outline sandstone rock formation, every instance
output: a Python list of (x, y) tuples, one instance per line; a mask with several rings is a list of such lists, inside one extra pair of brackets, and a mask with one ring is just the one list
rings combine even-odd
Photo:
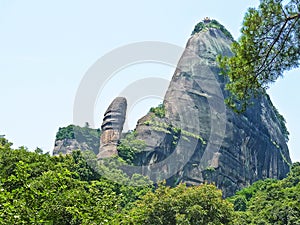
[[(225, 196), (233, 195), (235, 191), (252, 183), (257, 180), (267, 178), (276, 178), (280, 179), (286, 176), (291, 162), (286, 141), (286, 129), (277, 111), (272, 104), (268, 96), (264, 95), (254, 100), (254, 104), (244, 114), (236, 114), (223, 103), (228, 94), (225, 89), (226, 79), (220, 73), (216, 60), (218, 54), (231, 56), (230, 46), (233, 40), (230, 35), (218, 28), (210, 27), (194, 33), (188, 42), (185, 50), (180, 60), (164, 99), (165, 118), (161, 118), (154, 113), (150, 113), (138, 121), (136, 129), (138, 135), (137, 138), (146, 142), (147, 150), (139, 154), (136, 164), (143, 165), (149, 169), (145, 173), (155, 180), (157, 176), (168, 174), (167, 184), (174, 185), (183, 182), (192, 185), (197, 185), (206, 181), (215, 183), (223, 192)], [(152, 173), (153, 165), (161, 163), (160, 170)]]
[(117, 147), (118, 142), (120, 139), (122, 133), (124, 122), (125, 122), (127, 106), (127, 102), (125, 98), (121, 97), (117, 97), (110, 105), (104, 115), (103, 123), (101, 127), (102, 132), (101, 136), (99, 153), (97, 156), (99, 159), (104, 158), (110, 157), (118, 154)]
[[(175, 185), (182, 182), (192, 185), (197, 185), (206, 182), (214, 182), (223, 192), (224, 196), (230, 196), (240, 189), (260, 179), (271, 178), (281, 179), (285, 177), (289, 170), (289, 166), (291, 162), (287, 145), (287, 131), (282, 117), (273, 105), (268, 95), (263, 95), (254, 100), (254, 104), (243, 114), (237, 114), (224, 105), (224, 99), (230, 94), (224, 89), (227, 82), (225, 77), (221, 75), (215, 58), (219, 55), (231, 55), (230, 45), (234, 41), (229, 32), (215, 21), (210, 20), (197, 25), (178, 64), (165, 97), (163, 104), (157, 111), (153, 110), (139, 120), (136, 128), (137, 138), (145, 142), (147, 147), (144, 151), (137, 153), (133, 163), (142, 169), (142, 174), (150, 176), (151, 179), (156, 180), (166, 177), (168, 185)], [(110, 105), (105, 114), (102, 126), (102, 131), (100, 147), (98, 158), (106, 158), (118, 154), (117, 147), (125, 120), (127, 104), (125, 98), (116, 98)], [(66, 140), (56, 142), (56, 149), (63, 153), (68, 153), (73, 150), (79, 148), (83, 149), (92, 147), (85, 145), (82, 141), (77, 144), (75, 140)]]

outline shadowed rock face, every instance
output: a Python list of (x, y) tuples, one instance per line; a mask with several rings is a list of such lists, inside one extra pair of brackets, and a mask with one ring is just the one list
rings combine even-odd
[(101, 127), (102, 132), (100, 140), (100, 145), (99, 154), (96, 156), (100, 159), (101, 158), (105, 158), (114, 156), (118, 154), (117, 147), (118, 142), (120, 139), (126, 117), (127, 103), (126, 99), (122, 97), (117, 97), (110, 105), (104, 115), (103, 123)]
[(223, 192), (225, 196), (230, 196), (238, 190), (260, 179), (271, 178), (284, 178), (289, 171), (290, 157), (279, 116), (267, 95), (261, 96), (255, 100), (254, 105), (243, 114), (237, 114), (223, 104), (224, 100), (228, 95), (225, 89), (226, 79), (220, 73), (216, 60), (217, 55), (232, 55), (230, 48), (232, 40), (218, 29), (214, 28), (208, 28), (192, 36), (189, 40), (185, 50), (176, 70), (164, 99), (165, 118), (159, 118), (150, 113), (138, 121), (136, 129), (138, 135), (137, 138), (146, 142), (147, 150), (140, 154), (136, 163), (140, 165), (147, 165), (150, 171), (150, 166), (168, 159), (171, 155), (175, 155), (175, 159), (162, 167), (162, 173), (169, 173), (173, 175), (166, 181), (170, 185), (175, 185), (182, 182), (192, 185), (197, 185), (206, 181), (215, 183)]
[(100, 135), (100, 129), (97, 129), (89, 128), (87, 123), (85, 127), (76, 126), (74, 125), (70, 125), (66, 127), (59, 128), (59, 130), (56, 135), (56, 138), (54, 147), (53, 151), (53, 155), (55, 155), (64, 154), (62, 155), (73, 153), (71, 152), (75, 150), (88, 151), (92, 151), (96, 154), (100, 153), (99, 152), (100, 142), (99, 143)]
[(57, 140), (56, 139), (54, 148), (53, 153), (53, 155), (57, 155), (62, 154), (64, 155), (72, 153), (72, 151), (81, 149), (79, 150), (83, 151), (90, 150), (90, 147), (85, 142), (81, 143), (79, 142), (75, 139), (67, 139), (63, 140)]

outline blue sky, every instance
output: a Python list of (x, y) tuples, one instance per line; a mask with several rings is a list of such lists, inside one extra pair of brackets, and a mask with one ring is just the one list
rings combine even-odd
[[(31, 149), (38, 146), (49, 152), (53, 149), (55, 134), (59, 127), (65, 126), (73, 122), (73, 105), (76, 92), (81, 80), (86, 72), (96, 60), (111, 50), (124, 45), (140, 41), (160, 41), (167, 42), (184, 47), (196, 23), (208, 16), (216, 19), (220, 22), (237, 38), (244, 13), (248, 7), (257, 5), (258, 1), (245, 0), (241, 1), (232, 0), (224, 1), (217, 0), (203, 1), (187, 0), (189, 1), (167, 0), (162, 1), (154, 0), (149, 1), (133, 0), (126, 1), (78, 0), (51, 1), (25, 0), (0, 0), (0, 72), (1, 84), (0, 93), (1, 99), (0, 134), (4, 134), (17, 146), (24, 145)], [(300, 102), (297, 98), (300, 93), (298, 86), (300, 69), (287, 73), (285, 77), (272, 86), (269, 92), (274, 103), (287, 120), (287, 125), (291, 134), (289, 143), (292, 159), (300, 162), (300, 153), (296, 151), (300, 141), (299, 117), (300, 113)], [(97, 103), (95, 123), (98, 128), (101, 123), (103, 113), (110, 101), (117, 93), (112, 92), (108, 95), (100, 96)], [(155, 73), (160, 72), (170, 78), (172, 70), (158, 66), (150, 72)], [(157, 100), (150, 100), (141, 105), (146, 109)], [(132, 70), (125, 73), (128, 77)]]

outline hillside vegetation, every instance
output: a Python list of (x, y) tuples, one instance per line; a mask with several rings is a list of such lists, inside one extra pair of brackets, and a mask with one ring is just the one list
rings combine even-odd
[[(251, 186), (240, 191), (234, 196), (228, 199), (223, 199), (221, 191), (212, 184), (208, 184), (192, 187), (186, 187), (183, 183), (174, 188), (167, 187), (163, 184), (151, 185), (147, 179), (138, 175), (127, 176), (117, 169), (112, 169), (111, 160), (99, 166), (93, 153), (76, 151), (69, 155), (63, 156), (52, 156), (43, 153), (41, 149), (37, 149), (32, 153), (25, 148), (13, 149), (12, 144), (4, 138), (0, 138), (0, 224), (55, 224), (59, 225), (100, 224), (224, 224), (300, 224), (300, 163), (295, 163), (288, 177), (282, 180), (271, 180), (259, 181)], [(104, 178), (101, 173), (108, 170), (113, 171), (112, 180), (122, 180), (123, 185)], [(132, 183), (140, 185), (133, 187)]]

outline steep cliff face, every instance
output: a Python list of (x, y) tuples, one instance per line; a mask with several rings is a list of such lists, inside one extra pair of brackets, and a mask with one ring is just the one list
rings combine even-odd
[(151, 165), (165, 161), (170, 155), (175, 156), (175, 161), (163, 166), (161, 173), (169, 173), (170, 175), (167, 181), (170, 185), (175, 185), (180, 182), (196, 185), (205, 181), (215, 182), (218, 187), (222, 189), (225, 196), (231, 195), (237, 190), (252, 183), (258, 179), (271, 178), (283, 178), (289, 170), (290, 159), (288, 148), (286, 144), (285, 129), (280, 117), (267, 95), (257, 98), (252, 106), (243, 114), (236, 114), (224, 105), (224, 100), (228, 95), (225, 89), (226, 79), (220, 73), (216, 60), (218, 54), (231, 56), (230, 46), (233, 38), (220, 29), (209, 26), (194, 33), (188, 42), (185, 50), (174, 74), (163, 103), (164, 116), (159, 116), (152, 112), (139, 120), (136, 129), (138, 134), (137, 138), (146, 142), (147, 146), (146, 151), (140, 153), (136, 163), (140, 165), (147, 165), (150, 171)]

